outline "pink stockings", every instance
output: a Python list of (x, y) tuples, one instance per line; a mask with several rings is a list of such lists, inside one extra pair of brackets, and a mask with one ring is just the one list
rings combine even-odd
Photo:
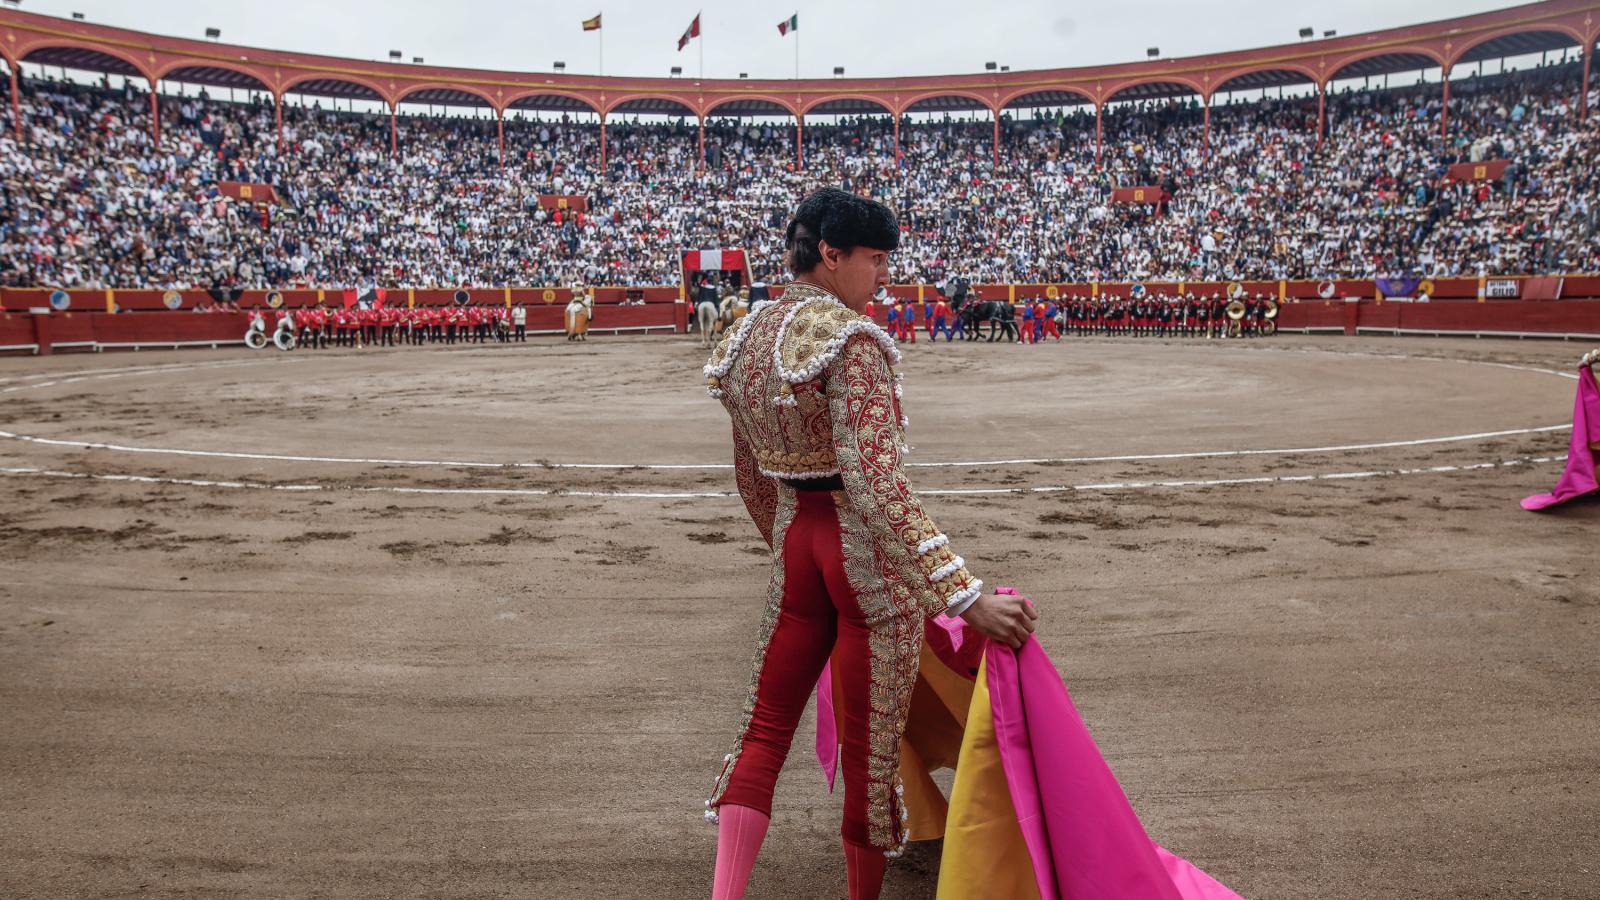
[(783, 537), (783, 592), (779, 614), (766, 649), (750, 724), (742, 737), (742, 751), (727, 776), (727, 787), (718, 800), (719, 837), (715, 898), (740, 897), (768, 823), (775, 784), (809, 697), (831, 655), (840, 686), (835, 696), (843, 714), (841, 766), (845, 789), (842, 832), (852, 898), (877, 898), (885, 866), (884, 848), (871, 846), (867, 819), (870, 689), (873, 682), (871, 631), (845, 572), (840, 526), (834, 493), (798, 492), (795, 515)]
[(741, 900), (770, 821), (769, 815), (747, 807), (724, 804), (719, 810), (717, 854), (712, 900)]
[[(771, 819), (761, 812), (742, 806), (724, 804), (719, 808), (718, 843), (712, 900), (741, 900)], [(887, 861), (882, 851), (869, 845), (860, 845), (845, 839), (844, 846), (847, 874), (849, 900), (876, 900), (880, 892)]]

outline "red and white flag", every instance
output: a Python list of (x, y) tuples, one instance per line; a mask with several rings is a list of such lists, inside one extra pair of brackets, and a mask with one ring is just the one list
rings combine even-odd
[(700, 22), (700, 14), (697, 13), (690, 25), (679, 39), (677, 48), (680, 52), (693, 38), (699, 37), (701, 33)]

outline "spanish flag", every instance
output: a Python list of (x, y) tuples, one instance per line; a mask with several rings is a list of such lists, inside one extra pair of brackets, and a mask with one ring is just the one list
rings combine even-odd
[(592, 18), (583, 20), (581, 28), (585, 31), (589, 31), (600, 30), (602, 26), (602, 15), (598, 14)]

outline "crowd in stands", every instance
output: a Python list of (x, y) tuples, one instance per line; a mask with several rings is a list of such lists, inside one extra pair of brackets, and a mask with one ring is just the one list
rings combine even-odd
[[(706, 127), (707, 166), (701, 171), (693, 121), (610, 121), (607, 127), (607, 171), (602, 172), (597, 124), (507, 119), (502, 167), (494, 120), (401, 115), (393, 156), (388, 116), (285, 105), (282, 153), (270, 102), (230, 102), (207, 96), (162, 96), (160, 138), (151, 137), (148, 97), (134, 87), (22, 78), (22, 141), (16, 139), (8, 105), (0, 125), (0, 285), (120, 288), (676, 284), (681, 248), (739, 247), (751, 255), (757, 278), (780, 279), (782, 226), (800, 196), (821, 185), (839, 184), (889, 203), (901, 217), (905, 237), (893, 263), (896, 282), (936, 283), (956, 274), (979, 283), (1356, 277), (1600, 271), (1600, 114), (1579, 120), (1579, 67), (1566, 64), (1452, 82), (1448, 138), (1440, 138), (1441, 92), (1437, 83), (1329, 94), (1326, 135), (1318, 141), (1315, 97), (1213, 104), (1207, 153), (1202, 111), (1192, 99), (1108, 106), (1099, 167), (1092, 108), (1003, 116), (998, 167), (990, 121), (903, 121), (898, 164), (888, 118), (868, 117), (805, 126), (803, 167), (796, 165), (794, 124), (714, 119)], [(1509, 158), (1505, 176), (1493, 182), (1451, 182), (1444, 174), (1450, 162)], [(282, 201), (265, 209), (219, 195), (218, 180), (271, 183)], [(1112, 203), (1114, 187), (1160, 184), (1170, 196), (1157, 206)], [(540, 208), (540, 193), (587, 197), (587, 212)]]

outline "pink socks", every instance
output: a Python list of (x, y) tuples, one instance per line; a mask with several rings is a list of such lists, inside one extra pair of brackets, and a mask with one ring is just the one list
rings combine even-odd
[(848, 891), (849, 900), (877, 900), (881, 891), (887, 860), (882, 850), (871, 846), (857, 844), (847, 839), (843, 843), (846, 862)]
[(738, 900), (742, 897), (770, 822), (769, 816), (748, 807), (725, 804), (718, 809), (718, 842), (712, 900)]

